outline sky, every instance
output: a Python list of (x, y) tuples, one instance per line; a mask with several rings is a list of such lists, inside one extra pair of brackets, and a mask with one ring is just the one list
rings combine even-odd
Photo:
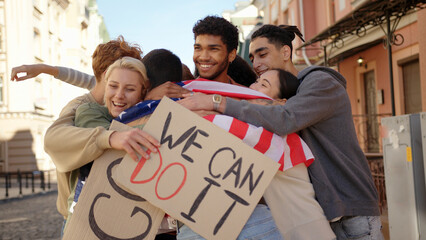
[(163, 48), (170, 50), (175, 54), (193, 71), (194, 67), (192, 59), (194, 39), (192, 29), (196, 22), (208, 15), (213, 15), (222, 16), (222, 12), (226, 10), (234, 10), (235, 3), (239, 0), (186, 0), (182, 1), (174, 0), (97, 0), (98, 10), (103, 17), (111, 39), (121, 35), (129, 42), (139, 44), (145, 54), (154, 49)]

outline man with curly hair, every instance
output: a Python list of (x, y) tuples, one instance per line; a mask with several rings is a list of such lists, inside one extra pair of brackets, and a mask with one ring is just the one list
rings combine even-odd
[(238, 45), (238, 29), (224, 18), (213, 16), (208, 16), (198, 21), (193, 28), (194, 37), (195, 41), (194, 45), (193, 60), (200, 77), (216, 81), (235, 84), (235, 81), (230, 78), (227, 74), (228, 68), (230, 64), (235, 58)]
[[(236, 52), (238, 45), (238, 29), (224, 18), (213, 16), (208, 16), (196, 22), (193, 28), (194, 38), (195, 38), (193, 59), (199, 75), (202, 78), (225, 83), (238, 84), (227, 74), (230, 63), (236, 58)], [(248, 239), (272, 239), (274, 240), (283, 239), (275, 223), (269, 208), (264, 204), (258, 204), (237, 238), (237, 240)], [(185, 225), (179, 223), (177, 239), (182, 240), (190, 239), (192, 240), (199, 239), (205, 239)]]

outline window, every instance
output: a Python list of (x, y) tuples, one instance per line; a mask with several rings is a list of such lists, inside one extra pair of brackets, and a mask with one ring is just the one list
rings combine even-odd
[(419, 61), (417, 58), (416, 60), (406, 63), (402, 65), (403, 75), (404, 97), (405, 113), (408, 114), (414, 113), (418, 113), (422, 111), (422, 103), (421, 101), (422, 97), (420, 81), (420, 74)]

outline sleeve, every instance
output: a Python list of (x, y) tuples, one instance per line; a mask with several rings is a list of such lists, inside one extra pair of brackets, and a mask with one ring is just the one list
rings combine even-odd
[(270, 131), (280, 135), (287, 135), (296, 132), (313, 125), (333, 115), (337, 109), (341, 108), (345, 101), (339, 101), (347, 95), (345, 88), (335, 79), (327, 73), (317, 71), (319, 73), (306, 76), (304, 80), (299, 87), (298, 93), (287, 101), (285, 105), (269, 106), (264, 106), (250, 103), (246, 101), (238, 101), (227, 97), (225, 112), (224, 114), (252, 124), (256, 126), (261, 126)]
[(74, 119), (77, 107), (81, 99), (77, 98), (66, 105), (62, 111), (59, 117), (47, 130), (44, 140), (44, 146), (45, 150), (50, 156), (56, 166), (58, 171), (63, 172), (71, 171), (84, 165), (100, 156), (106, 149), (110, 148), (109, 139), (110, 135), (115, 131), (106, 130), (104, 127), (88, 128), (79, 128), (74, 126)]
[(81, 88), (85, 88), (89, 90), (90, 90), (95, 86), (96, 82), (95, 76), (89, 75), (85, 73), (69, 68), (68, 68), (57, 66), (58, 70), (59, 68), (59, 73), (57, 77), (54, 77), (60, 80), (70, 84)]
[(95, 128), (99, 126), (106, 128), (104, 129), (109, 129), (111, 122), (111, 121), (107, 116), (105, 112), (103, 112), (98, 106), (97, 108), (93, 107), (91, 103), (87, 103), (78, 107), (76, 111), (75, 122), (75, 126), (77, 127), (88, 128)]

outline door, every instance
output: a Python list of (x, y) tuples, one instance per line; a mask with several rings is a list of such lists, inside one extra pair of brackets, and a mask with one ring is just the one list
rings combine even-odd
[(422, 111), (422, 104), (421, 100), (422, 98), (421, 93), (419, 63), (418, 59), (415, 60), (402, 65), (403, 76), (404, 98), (405, 114), (418, 113)]
[(379, 128), (377, 116), (376, 90), (375, 77), (374, 70), (364, 73), (365, 101), (365, 112), (367, 116), (366, 129), (367, 142), (366, 144), (367, 148), (367, 152), (380, 152), (379, 137)]

